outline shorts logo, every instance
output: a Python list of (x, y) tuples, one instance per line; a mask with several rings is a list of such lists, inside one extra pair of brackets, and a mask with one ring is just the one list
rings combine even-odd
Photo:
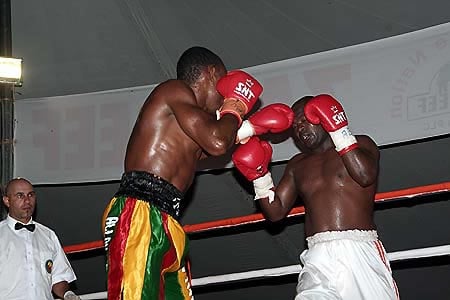
[(47, 272), (47, 273), (51, 274), (53, 265), (53, 261), (50, 259), (46, 261), (45, 264), (45, 268)]
[(104, 242), (105, 250), (108, 251), (108, 247), (113, 235), (115, 226), (119, 219), (118, 217), (107, 217), (105, 222), (104, 235)]

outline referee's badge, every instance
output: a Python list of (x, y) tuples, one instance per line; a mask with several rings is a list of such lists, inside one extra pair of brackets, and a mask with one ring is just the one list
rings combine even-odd
[(50, 259), (46, 261), (45, 266), (47, 273), (51, 274), (53, 265), (53, 261)]

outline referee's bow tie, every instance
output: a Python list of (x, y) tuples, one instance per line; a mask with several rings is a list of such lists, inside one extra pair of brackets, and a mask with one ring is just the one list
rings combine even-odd
[(17, 222), (15, 225), (15, 230), (19, 230), (23, 228), (25, 228), (31, 232), (33, 232), (35, 229), (35, 224), (29, 224), (25, 225), (21, 223)]

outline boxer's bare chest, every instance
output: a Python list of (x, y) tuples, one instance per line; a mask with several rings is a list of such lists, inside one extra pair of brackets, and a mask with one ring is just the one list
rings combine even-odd
[(309, 154), (299, 161), (296, 167), (295, 175), (297, 188), (300, 194), (304, 196), (304, 198), (310, 198), (307, 196), (319, 193), (317, 192), (323, 193), (327, 190), (329, 190), (331, 194), (334, 188), (338, 188), (343, 185), (349, 176), (341, 159), (335, 150), (330, 150), (323, 153), (315, 154)]

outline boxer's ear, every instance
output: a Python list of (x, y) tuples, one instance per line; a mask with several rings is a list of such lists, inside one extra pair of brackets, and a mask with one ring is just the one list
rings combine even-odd
[(206, 69), (207, 70), (207, 74), (208, 78), (211, 83), (215, 84), (218, 80), (219, 79), (217, 75), (216, 68), (214, 65), (208, 65)]

